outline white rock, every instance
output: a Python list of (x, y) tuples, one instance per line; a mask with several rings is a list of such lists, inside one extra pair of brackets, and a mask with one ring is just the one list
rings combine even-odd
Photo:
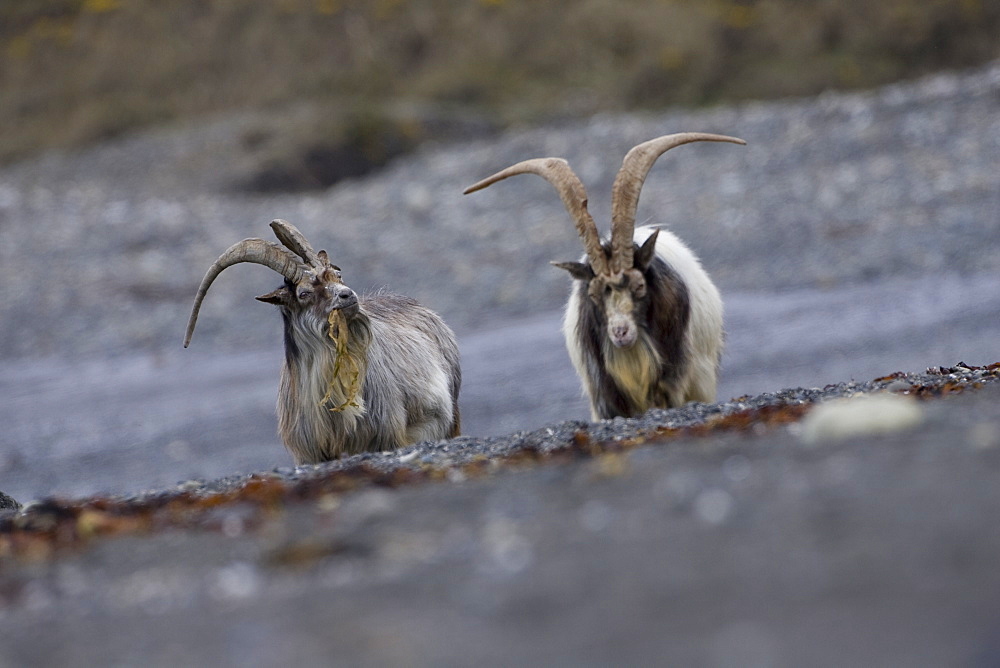
[(801, 424), (800, 437), (807, 444), (837, 441), (868, 435), (888, 433), (910, 429), (923, 421), (923, 410), (915, 399), (898, 395), (884, 394), (862, 395), (849, 398), (832, 400), (818, 405), (806, 415)]

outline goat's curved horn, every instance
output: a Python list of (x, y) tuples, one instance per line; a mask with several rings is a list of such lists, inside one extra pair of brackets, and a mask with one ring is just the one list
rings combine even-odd
[(628, 152), (617, 175), (612, 188), (612, 206), (611, 259), (612, 271), (616, 272), (631, 269), (633, 262), (633, 239), (635, 219), (640, 191), (649, 171), (657, 159), (665, 152), (680, 145), (700, 141), (728, 142), (745, 145), (745, 141), (738, 138), (716, 134), (691, 132), (673, 134), (659, 137), (637, 145)]
[(567, 210), (574, 220), (575, 225), (595, 273), (600, 274), (608, 273), (607, 259), (601, 246), (599, 234), (595, 223), (587, 208), (587, 195), (585, 187), (569, 166), (566, 160), (559, 158), (538, 158), (524, 161), (511, 166), (466, 188), (463, 194), (468, 194), (480, 190), (508, 177), (520, 174), (535, 174), (544, 178), (556, 188)]
[(285, 246), (301, 257), (303, 260), (315, 268), (320, 268), (321, 264), (319, 262), (318, 255), (302, 233), (292, 224), (287, 221), (280, 219), (275, 219), (269, 224), (278, 240)]
[(257, 238), (249, 238), (235, 244), (228, 249), (214, 262), (205, 275), (199, 287), (188, 323), (184, 343), (185, 349), (189, 346), (203, 300), (210, 286), (223, 270), (238, 263), (249, 262), (264, 265), (275, 271), (292, 283), (298, 283), (303, 277), (307, 268), (292, 252), (276, 243)]

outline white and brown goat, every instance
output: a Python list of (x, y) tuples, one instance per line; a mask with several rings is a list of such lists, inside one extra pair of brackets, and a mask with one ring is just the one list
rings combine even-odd
[(586, 189), (566, 161), (560, 158), (532, 159), (513, 165), (465, 189), (466, 195), (514, 175), (527, 173), (542, 176), (556, 188), (578, 231), (586, 252), (579, 262), (553, 262), (576, 279), (566, 309), (563, 328), (568, 352), (590, 399), (592, 418), (597, 419), (639, 415), (651, 408), (672, 408), (690, 401), (714, 401), (724, 336), (722, 302), (718, 291), (692, 251), (671, 232), (653, 227), (634, 228), (640, 190), (649, 171), (659, 156), (673, 147), (700, 140), (746, 144), (739, 138), (703, 133), (680, 133), (661, 137), (639, 144), (627, 154), (613, 184), (611, 238), (602, 243), (595, 222), (588, 211)]
[(297, 464), (314, 463), (361, 452), (395, 449), (411, 443), (457, 436), (460, 430), (458, 398), (461, 381), (458, 347), (453, 333), (438, 316), (410, 298), (382, 292), (359, 297), (343, 282), (340, 268), (330, 263), (326, 250), (315, 252), (303, 235), (289, 222), (275, 219), (270, 226), (283, 245), (257, 238), (246, 239), (230, 247), (209, 269), (199, 287), (187, 328), (184, 346), (189, 345), (203, 299), (216, 277), (226, 268), (245, 261), (269, 267), (285, 278), (283, 286), (256, 299), (278, 306), (283, 318), (285, 355), (277, 404), (280, 436)]

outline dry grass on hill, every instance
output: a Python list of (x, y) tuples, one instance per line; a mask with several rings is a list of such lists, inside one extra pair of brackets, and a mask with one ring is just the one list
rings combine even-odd
[(271, 158), (314, 151), (317, 161), (379, 162), (425, 137), (476, 122), (495, 125), (611, 110), (709, 104), (725, 100), (814, 94), (825, 89), (865, 87), (934, 70), (978, 64), (1000, 55), (1000, 0), (814, 0), (582, 0), (539, 3), (520, 0), (188, 0), (168, 3), (155, 0), (24, 0), (0, 3), (0, 135), (0, 164), (42, 149), (75, 146), (144, 126), (237, 109), (264, 110), (276, 122), (275, 130), (246, 138)]

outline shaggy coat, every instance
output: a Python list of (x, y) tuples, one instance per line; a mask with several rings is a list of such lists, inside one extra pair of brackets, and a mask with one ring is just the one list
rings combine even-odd
[[(632, 314), (638, 332), (632, 346), (616, 347), (609, 336), (608, 310), (589, 296), (587, 281), (576, 279), (566, 308), (563, 329), (569, 355), (589, 397), (592, 419), (606, 419), (618, 416), (637, 416), (654, 407), (665, 408), (680, 406), (689, 401), (714, 401), (723, 337), (723, 312), (721, 296), (696, 257), (684, 243), (669, 231), (660, 229), (655, 244), (655, 253), (646, 268), (640, 267), (641, 255), (636, 251), (634, 268), (642, 270), (646, 285), (645, 295), (633, 302)], [(634, 240), (638, 249), (657, 228), (643, 227), (635, 230)]]
[[(457, 436), (461, 430), (458, 397), (461, 381), (458, 349), (453, 333), (436, 314), (407, 297), (385, 293), (362, 296), (354, 313), (345, 314), (348, 328), (346, 359), (338, 360), (338, 351), (330, 337), (326, 313), (284, 305), (280, 307), (284, 322), (285, 360), (281, 375), (278, 403), (279, 432), (297, 464), (322, 461), (367, 451), (390, 450), (421, 441)], [(346, 378), (333, 378), (333, 369), (343, 368)]]
[(589, 214), (587, 189), (563, 157), (531, 158), (507, 167), (465, 189), (466, 195), (518, 174), (536, 174), (553, 185), (574, 222), (586, 253), (579, 262), (552, 262), (577, 280), (568, 302), (563, 327), (569, 354), (590, 398), (593, 419), (638, 415), (653, 407), (670, 408), (693, 400), (714, 401), (718, 368), (723, 342), (721, 298), (693, 253), (671, 232), (650, 227), (634, 229), (640, 192), (650, 168), (665, 151), (694, 142), (724, 142), (745, 145), (744, 139), (711, 133), (683, 132), (657, 137), (634, 146), (625, 156), (612, 185), (610, 238), (602, 243), (594, 218)]
[(260, 263), (284, 277), (284, 285), (256, 299), (278, 306), (283, 318), (285, 357), (281, 375), (277, 408), (280, 436), (297, 464), (315, 463), (367, 451), (389, 450), (424, 440), (438, 440), (460, 434), (458, 398), (461, 381), (458, 347), (453, 333), (437, 315), (409, 298), (382, 292), (359, 298), (342, 280), (342, 273), (324, 249), (316, 252), (299, 230), (289, 222), (277, 218), (269, 225), (280, 243), (252, 237), (232, 245), (212, 264), (200, 284), (188, 322), (183, 346), (190, 344), (204, 298), (214, 281), (226, 268), (242, 263)]

